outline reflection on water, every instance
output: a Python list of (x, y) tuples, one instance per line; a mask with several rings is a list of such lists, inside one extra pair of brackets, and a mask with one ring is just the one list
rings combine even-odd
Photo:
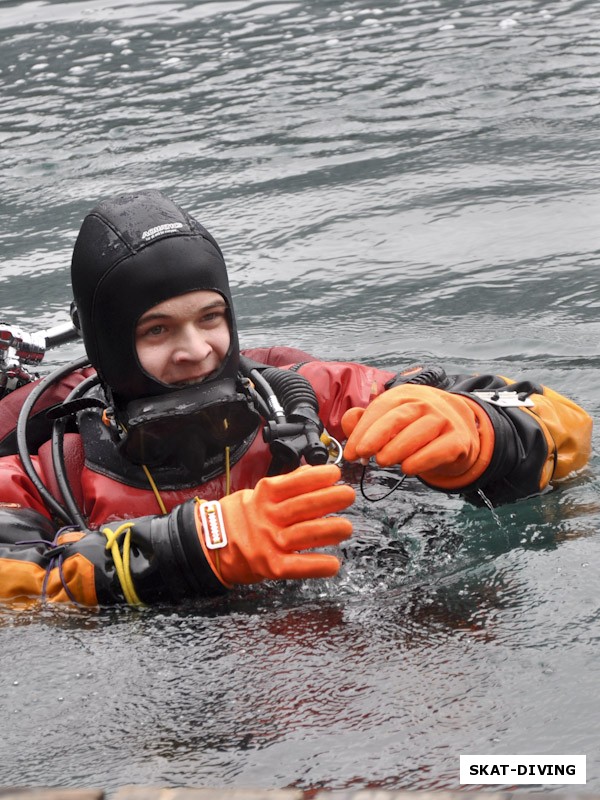
[[(69, 257), (78, 224), (99, 197), (133, 187), (157, 186), (197, 214), (221, 243), (230, 267), (244, 346), (287, 343), (330, 358), (349, 358), (394, 368), (422, 359), (454, 369), (531, 376), (571, 395), (594, 414), (600, 406), (597, 262), (600, 249), (597, 130), (600, 14), (592, 0), (506, 2), (439, 0), (256, 3), (250, 0), (216, 3), (73, 0), (27, 3), (13, 0), (0, 6), (0, 175), (1, 307), (5, 319), (41, 329), (65, 319), (69, 298)], [(228, 600), (146, 610), (0, 609), (1, 706), (4, 729), (0, 783), (117, 787), (128, 783), (327, 788), (457, 788), (459, 753), (587, 753), (589, 790), (600, 789), (596, 747), (599, 622), (597, 563), (599, 490), (596, 458), (589, 469), (554, 493), (494, 510), (474, 508), (409, 481), (377, 504), (360, 497), (351, 513), (357, 534), (340, 549), (344, 564), (339, 578), (291, 587), (270, 585), (234, 593)], [(394, 473), (369, 473), (364, 488), (369, 497), (383, 497), (396, 481)], [(49, 354), (48, 367), (79, 355), (77, 344)]]

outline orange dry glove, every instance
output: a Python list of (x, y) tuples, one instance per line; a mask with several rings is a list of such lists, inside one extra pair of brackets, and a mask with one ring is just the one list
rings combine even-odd
[(335, 485), (342, 475), (336, 465), (302, 466), (286, 475), (261, 479), (254, 490), (240, 490), (218, 501), (201, 503), (196, 508), (197, 527), (203, 547), (216, 575), (225, 584), (251, 584), (267, 579), (297, 579), (334, 576), (341, 565), (335, 556), (318, 553), (302, 554), (297, 551), (336, 545), (352, 534), (352, 523), (345, 518), (325, 516), (350, 506), (355, 498), (355, 491), (348, 485)]
[(344, 413), (341, 424), (348, 439), (343, 455), (349, 462), (374, 456), (380, 466), (400, 465), (405, 474), (418, 476), (427, 482), (444, 489), (456, 489), (464, 487), (476, 480), (490, 463), (494, 445), (494, 431), (490, 418), (478, 403), (463, 396), (427, 386), (405, 384), (391, 389), (378, 397), (365, 409), (353, 408)]

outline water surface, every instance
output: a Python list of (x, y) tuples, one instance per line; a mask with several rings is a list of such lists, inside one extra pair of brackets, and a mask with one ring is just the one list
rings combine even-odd
[[(356, 360), (394, 368), (423, 360), (454, 370), (531, 376), (576, 399), (595, 415), (600, 407), (598, 322), (600, 13), (594, 0), (342, 2), (36, 1), (0, 5), (0, 293), (3, 318), (36, 330), (65, 320), (70, 296), (68, 260), (81, 218), (101, 197), (129, 189), (157, 186), (198, 216), (222, 244), (230, 269), (243, 345), (289, 344), (328, 358)], [(495, 515), (410, 482), (379, 504), (360, 498), (352, 512), (355, 529), (339, 578), (292, 587), (268, 586), (245, 590), (223, 602), (129, 611), (0, 609), (0, 713), (4, 729), (0, 784), (120, 787), (125, 784), (412, 789), (457, 788), (459, 753), (587, 753), (588, 792), (600, 791), (598, 755), (599, 521), (598, 458), (554, 493), (497, 509)], [(395, 476), (370, 474), (365, 485), (370, 496), (384, 495)], [(45, 370), (81, 353), (76, 344), (48, 354)]]

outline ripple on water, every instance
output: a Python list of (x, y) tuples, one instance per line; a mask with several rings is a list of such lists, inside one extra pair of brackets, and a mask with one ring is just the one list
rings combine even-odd
[[(101, 2), (2, 4), (0, 167), (3, 313), (42, 328), (67, 318), (70, 250), (83, 215), (99, 197), (131, 187), (160, 187), (196, 213), (222, 244), (230, 268), (244, 344), (280, 342), (333, 358), (351, 358), (395, 369), (418, 360), (445, 364), (449, 371), (525, 373), (577, 398), (594, 413), (599, 409), (597, 293), (598, 211), (597, 85), (599, 68), (595, 4), (575, 0), (550, 6), (470, 0), (458, 9), (424, 2), (316, 4), (209, 3), (125, 0), (118, 12)], [(464, 752), (565, 752), (594, 752), (598, 713), (596, 694), (597, 594), (593, 568), (599, 521), (595, 456), (590, 469), (549, 495), (494, 510), (474, 509), (412, 481), (377, 505), (360, 498), (351, 512), (355, 537), (339, 550), (344, 562), (339, 578), (292, 587), (270, 585), (236, 592), (226, 601), (132, 613), (0, 608), (0, 627), (5, 725), (0, 785), (230, 785), (413, 789), (457, 788), (457, 753)], [(367, 492), (386, 491), (396, 476), (368, 476)], [(47, 367), (77, 355), (68, 348), (52, 353)], [(588, 788), (600, 786), (590, 769)]]

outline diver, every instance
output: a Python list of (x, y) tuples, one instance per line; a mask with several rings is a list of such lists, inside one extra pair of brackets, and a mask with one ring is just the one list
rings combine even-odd
[(7, 395), (0, 405), (0, 600), (32, 598), (94, 606), (126, 603), (133, 606), (224, 594), (234, 586), (264, 581), (331, 577), (340, 569), (338, 556), (322, 551), (351, 537), (352, 523), (339, 513), (353, 504), (355, 489), (341, 482), (340, 455), (349, 461), (397, 467), (434, 489), (476, 500), (479, 489), (496, 504), (539, 493), (588, 462), (592, 422), (585, 411), (564, 396), (530, 381), (515, 382), (493, 375), (447, 375), (442, 367), (415, 366), (398, 373), (349, 362), (324, 362), (295, 349), (274, 347), (241, 352), (225, 261), (217, 242), (198, 221), (157, 190), (119, 195), (99, 203), (83, 220), (72, 255), (73, 317), (85, 344), (86, 356), (38, 383), (25, 385)]

